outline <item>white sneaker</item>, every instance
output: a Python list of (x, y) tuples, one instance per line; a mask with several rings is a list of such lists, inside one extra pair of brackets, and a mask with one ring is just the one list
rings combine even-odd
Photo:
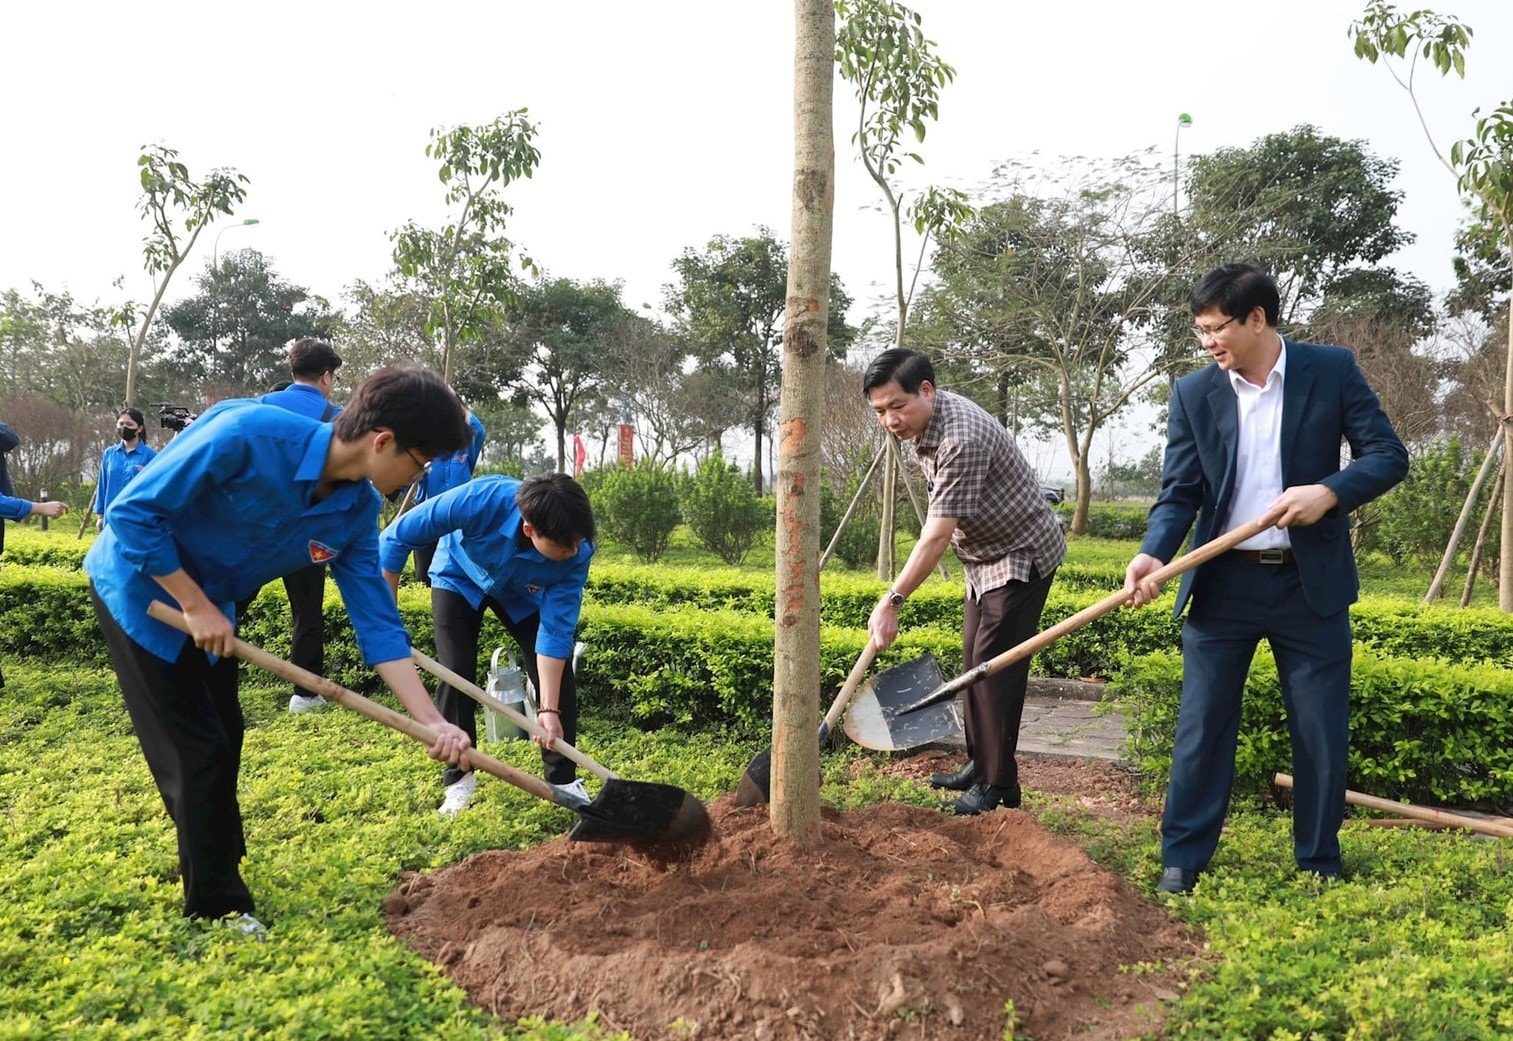
[(580, 777), (567, 784), (552, 784), (553, 789), (566, 796), (577, 805), (588, 805), (591, 800)]
[(477, 772), (467, 772), (458, 781), (446, 786), (443, 800), (437, 812), (446, 817), (453, 817), (468, 805), (477, 786)]
[(227, 928), (233, 929), (250, 938), (260, 941), (267, 939), (267, 929), (259, 920), (246, 912), (227, 916), (223, 920)]
[(319, 696), (309, 697), (296, 693), (291, 696), (288, 705), (288, 712), (297, 714), (324, 708), (327, 703), (325, 699)]
[(586, 649), (585, 642), (579, 641), (574, 644), (571, 660), (574, 672), (577, 672), (583, 655)]

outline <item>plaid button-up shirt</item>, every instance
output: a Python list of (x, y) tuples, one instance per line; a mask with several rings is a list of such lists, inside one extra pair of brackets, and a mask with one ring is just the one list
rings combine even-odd
[(930, 516), (958, 519), (952, 542), (965, 568), (968, 595), (975, 597), (1015, 580), (1028, 581), (1033, 564), (1041, 576), (1049, 575), (1066, 557), (1065, 539), (1030, 467), (1005, 428), (971, 400), (945, 391), (937, 391), (932, 418), (914, 446), (928, 485)]

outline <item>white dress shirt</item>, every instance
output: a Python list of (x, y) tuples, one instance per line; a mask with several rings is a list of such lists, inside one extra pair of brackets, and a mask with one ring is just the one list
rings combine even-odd
[[(1237, 398), (1239, 431), (1235, 489), (1224, 531), (1229, 531), (1263, 515), (1284, 490), (1280, 456), (1280, 441), (1286, 361), (1286, 345), (1282, 340), (1279, 356), (1262, 386), (1254, 385), (1233, 369), (1227, 373)], [(1253, 550), (1291, 547), (1287, 530), (1272, 527), (1239, 544), (1237, 548)]]

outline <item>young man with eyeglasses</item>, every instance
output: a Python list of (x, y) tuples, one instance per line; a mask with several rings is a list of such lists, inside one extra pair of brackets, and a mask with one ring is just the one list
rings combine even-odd
[[(1359, 594), (1350, 536), (1350, 513), (1395, 486), (1408, 472), (1408, 454), (1348, 349), (1285, 340), (1277, 331), (1280, 300), (1275, 281), (1253, 265), (1227, 264), (1207, 273), (1192, 291), (1193, 334), (1214, 363), (1177, 381), (1172, 389), (1161, 490), (1149, 514), (1142, 550), (1127, 566), (1125, 585), (1133, 604), (1149, 603), (1161, 590), (1146, 577), (1172, 559), (1190, 530), (1194, 547), (1282, 506), (1287, 509), (1276, 526), (1183, 575), (1173, 613), (1188, 611), (1182, 628), (1183, 683), (1172, 765), (1162, 824), (1162, 892), (1189, 893), (1216, 850), (1230, 797), (1246, 675), (1259, 639), (1266, 638), (1275, 656), (1292, 738), (1294, 786), (1294, 856), (1299, 869), (1327, 879), (1340, 877), (1342, 866), (1338, 835), (1345, 803), (1352, 640), (1348, 610)], [(1352, 462), (1341, 469), (1341, 444), (1349, 444)]]
[[(322, 422), (331, 422), (341, 411), (341, 407), (330, 400), (338, 370), (344, 362), (329, 342), (315, 337), (302, 337), (289, 346), (289, 366), (292, 379), (287, 385), (262, 396), (259, 400)], [(290, 660), (296, 665), (318, 675), (324, 675), (324, 627), (323, 608), (326, 568), (324, 562), (315, 562), (283, 576), (282, 580), (290, 606), (292, 627)], [(288, 712), (299, 713), (324, 707), (326, 701), (313, 691), (295, 686), (288, 702)]]
[[(472, 740), (438, 712), (412, 664), (409, 637), (378, 565), (379, 497), (417, 480), (423, 460), (466, 444), (469, 433), (457, 400), (439, 376), (417, 366), (381, 369), (363, 382), (333, 424), (246, 399), (221, 401), (175, 438), (114, 502), (109, 524), (84, 559), (92, 600), (135, 732), (177, 832), (185, 916), (214, 919), (229, 916), (241, 931), (261, 935), (252, 897), (238, 870), (246, 847), (236, 792), (245, 728), (238, 696), (234, 605), (272, 579), (323, 559), (341, 591), (363, 657), (413, 717), (438, 732), (430, 757), (462, 765)], [(190, 637), (148, 616), (147, 607), (156, 598), (182, 609)]]
[(103, 530), (107, 509), (131, 479), (135, 477), (157, 453), (146, 441), (145, 419), (143, 413), (135, 408), (124, 408), (116, 416), (116, 428), (119, 441), (106, 449), (101, 458), (94, 502), (97, 530)]
[[(492, 611), (521, 648), (524, 666), (539, 695), (537, 722), (550, 738), (576, 742), (578, 711), (575, 671), (572, 662), (575, 636), (596, 535), (596, 523), (586, 492), (566, 474), (554, 473), (521, 479), (494, 475), (476, 478), (425, 501), (389, 524), (381, 536), (380, 554), (384, 577), (397, 597), (400, 574), (411, 552), (436, 544), (430, 579), (437, 657), (441, 664), (476, 683), (480, 632), (485, 611)], [(566, 794), (587, 804), (589, 799), (572, 761), (541, 742), (545, 779)], [(476, 741), (477, 704), (465, 694), (442, 683), (435, 692), (442, 714)], [(469, 804), (477, 781), (473, 772), (453, 765), (444, 771), (440, 814), (451, 817)]]

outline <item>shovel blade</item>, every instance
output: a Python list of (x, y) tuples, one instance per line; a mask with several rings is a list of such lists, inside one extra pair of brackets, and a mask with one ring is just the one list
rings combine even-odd
[(617, 778), (606, 781), (596, 798), (588, 805), (575, 808), (580, 818), (569, 833), (569, 840), (621, 844), (661, 849), (670, 854), (681, 854), (703, 844), (712, 832), (712, 826), (703, 803), (684, 789), (670, 784), (632, 781)]
[(857, 744), (873, 750), (886, 751), (903, 750), (951, 738), (961, 733), (963, 728), (960, 711), (954, 701), (934, 704), (915, 711), (903, 713), (899, 711), (940, 686), (945, 681), (933, 656), (927, 653), (919, 659), (892, 667), (868, 681), (853, 704), (844, 724), (844, 732)]

